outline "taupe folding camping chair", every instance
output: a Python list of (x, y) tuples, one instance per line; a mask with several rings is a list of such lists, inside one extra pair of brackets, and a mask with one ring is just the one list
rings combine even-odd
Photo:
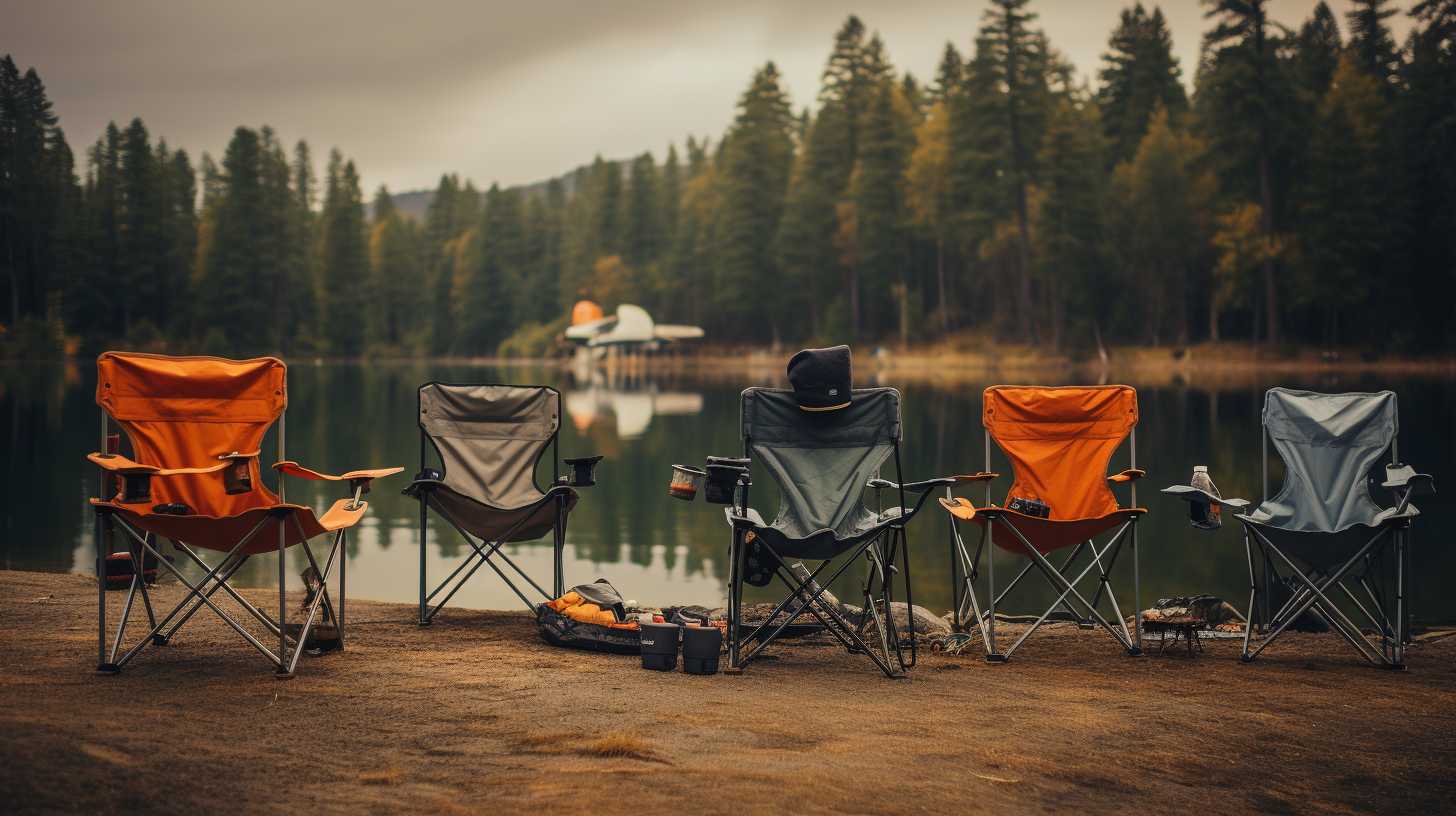
[[(557, 454), (562, 401), (559, 392), (550, 387), (490, 384), (449, 384), (430, 382), (419, 387), (420, 471), (404, 492), (420, 502), (419, 624), (427, 626), (482, 565), (489, 566), (533, 613), (539, 603), (561, 596), (565, 587), (563, 555), (568, 516), (580, 497), (576, 489), (594, 484), (594, 470), (602, 456), (565, 459), (573, 475), (561, 476)], [(471, 549), (463, 561), (431, 591), (427, 582), (427, 511), (433, 510), (462, 536)], [(554, 536), (552, 594), (548, 592), (504, 551), (504, 544), (537, 540), (551, 532)], [(536, 468), (549, 447), (552, 464), (552, 481), (545, 492), (536, 485)], [(497, 561), (541, 596), (534, 603)], [(428, 467), (427, 448), (434, 448), (440, 462), (440, 470)]]
[[(916, 662), (916, 640), (913, 626), (903, 639), (892, 614), (894, 576), (899, 572), (908, 610), (913, 608), (906, 527), (936, 486), (953, 484), (951, 478), (903, 483), (898, 453), (902, 434), (899, 392), (892, 388), (853, 389), (851, 403), (834, 410), (805, 410), (786, 389), (750, 388), (742, 392), (741, 425), (745, 456), (765, 467), (780, 489), (779, 513), (770, 524), (749, 503), (747, 484), (738, 489), (738, 503), (724, 509), (733, 532), (730, 554), (729, 643), (730, 670), (741, 670), (754, 660), (770, 642), (796, 629), (795, 621), (809, 615), (832, 636), (853, 653), (864, 654), (889, 677), (899, 677)], [(859, 618), (824, 602), (824, 592), (862, 557), (866, 567)], [(767, 585), (777, 577), (790, 591), (765, 619), (749, 628), (742, 619), (744, 584)], [(820, 562), (805, 574), (791, 569), (786, 558)], [(878, 478), (881, 466), (893, 458), (895, 481)], [(898, 498), (898, 507), (880, 508), (878, 498), (887, 491)], [(875, 492), (877, 509), (871, 509), (862, 502), (866, 488)], [(916, 495), (913, 504), (906, 503), (907, 493)]]
[[(1312, 610), (1369, 662), (1386, 668), (1403, 669), (1407, 630), (1406, 576), (1410, 568), (1408, 543), (1413, 520), (1420, 514), (1411, 498), (1435, 492), (1434, 478), (1400, 462), (1398, 452), (1398, 402), (1394, 392), (1327, 394), (1276, 387), (1267, 391), (1262, 416), (1263, 501), (1254, 511), (1236, 516), (1242, 525), (1249, 580), (1249, 603), (1241, 659), (1250, 663), (1304, 614)], [(1190, 486), (1173, 486), (1163, 491), (1186, 501), (1242, 508), (1249, 503), (1239, 499), (1217, 498)], [(1382, 508), (1369, 494), (1370, 471), (1389, 449), (1382, 487), (1391, 493), (1392, 507)], [(1286, 467), (1280, 493), (1269, 497), (1269, 441)], [(1293, 588), (1285, 599), (1274, 596), (1285, 587)], [(1351, 615), (1365, 622), (1362, 628)]]
[[(363, 517), (368, 505), (361, 498), (374, 480), (400, 472), (402, 468), (359, 470), (336, 475), (315, 472), (285, 458), (286, 366), (275, 357), (246, 360), (108, 352), (98, 357), (96, 401), (101, 408), (101, 450), (86, 457), (99, 468), (98, 498), (94, 498), (99, 605), (98, 672), (116, 673), (148, 645), (166, 645), (204, 604), (274, 665), (279, 676), (291, 677), (320, 613), (335, 626), (337, 647), (344, 647), (346, 535)], [(278, 558), (279, 609), (276, 621), (241, 595), (228, 582), (253, 555), (276, 551)], [(106, 562), (116, 530), (126, 533), (133, 574), (111, 647), (107, 648)], [(284, 476), (348, 483), (349, 494), (320, 516), (310, 507), (284, 501)], [(306, 611), (301, 627), (287, 622), (285, 549), (299, 544), (310, 566), (305, 573)], [(176, 607), (158, 620), (141, 566), (154, 563), (171, 573), (190, 591)], [(266, 432), (276, 421), (279, 479), (277, 494), (262, 483), (258, 466), (259, 448)], [(278, 640), (277, 653), (212, 599), (221, 590)], [(139, 594), (151, 629), (140, 641), (121, 654), (128, 621)], [(159, 551), (159, 538), (166, 538), (204, 576), (194, 583)], [(309, 548), (308, 540), (325, 535), (333, 539), (322, 569)], [(334, 607), (327, 582), (338, 563), (338, 607)], [(205, 563), (197, 549), (226, 553), (216, 566)], [(131, 456), (121, 455), (121, 436), (111, 432), (112, 422), (125, 431)]]

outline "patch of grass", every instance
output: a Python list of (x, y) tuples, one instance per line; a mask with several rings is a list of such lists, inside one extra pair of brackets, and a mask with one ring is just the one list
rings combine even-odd
[(649, 761), (661, 761), (653, 751), (650, 743), (639, 737), (621, 732), (614, 732), (586, 743), (580, 748), (584, 753), (609, 758), (628, 758)]
[(399, 783), (403, 777), (400, 770), (396, 768), (387, 768), (382, 770), (362, 772), (358, 777), (358, 783), (366, 785), (380, 785), (391, 786)]
[(515, 742), (523, 752), (548, 754), (593, 756), (603, 758), (622, 758), (670, 764), (655, 753), (650, 743), (645, 739), (623, 732), (612, 732), (583, 741), (567, 740), (556, 734), (541, 734), (525, 736)]

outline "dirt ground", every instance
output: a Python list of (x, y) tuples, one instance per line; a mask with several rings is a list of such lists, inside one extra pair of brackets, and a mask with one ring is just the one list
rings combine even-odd
[[(0, 572), (0, 809), (10, 812), (356, 812), (367, 811), (656, 813), (859, 812), (1082, 812), (1175, 813), (1298, 812), (1437, 812), (1451, 808), (1456, 787), (1449, 769), (1456, 754), (1456, 637), (1412, 647), (1405, 674), (1367, 668), (1333, 635), (1291, 635), (1250, 666), (1238, 663), (1235, 641), (1211, 642), (1202, 656), (1125, 657), (1105, 634), (1066, 626), (1034, 636), (1008, 665), (926, 652), (907, 680), (885, 680), (865, 660), (828, 646), (784, 646), (740, 675), (703, 677), (641, 671), (635, 658), (567, 651), (542, 644), (524, 614), (447, 609), (428, 630), (413, 626), (408, 606), (351, 601), (347, 651), (303, 659), (294, 680), (277, 681), (263, 659), (205, 610), (168, 646), (146, 650), (118, 676), (96, 675), (94, 584), (85, 576)], [(176, 586), (159, 589), (163, 603), (182, 594)], [(122, 593), (111, 593), (112, 615), (118, 614)]]

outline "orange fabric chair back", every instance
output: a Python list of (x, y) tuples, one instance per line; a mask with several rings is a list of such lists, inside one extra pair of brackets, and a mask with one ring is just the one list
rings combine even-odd
[(1006, 500), (1016, 497), (1039, 500), (1049, 505), (1051, 520), (1071, 520), (1103, 517), (1118, 509), (1117, 499), (1105, 481), (1111, 456), (1138, 421), (1136, 391), (1127, 385), (1082, 387), (992, 386), (983, 395), (983, 425), (1013, 464), (1014, 479)]
[[(217, 456), (235, 451), (245, 453), (259, 450), (265, 433), (287, 407), (286, 365), (275, 357), (238, 361), (209, 357), (172, 357), (146, 354), (106, 352), (98, 358), (97, 403), (125, 430), (132, 445), (132, 458), (139, 463), (165, 468), (208, 467), (219, 463)], [(249, 462), (253, 488), (247, 493), (227, 494), (222, 472), (154, 478), (151, 483), (152, 504), (180, 502), (189, 506), (195, 515), (232, 516), (255, 507), (276, 504), (279, 499), (263, 485), (257, 458)]]

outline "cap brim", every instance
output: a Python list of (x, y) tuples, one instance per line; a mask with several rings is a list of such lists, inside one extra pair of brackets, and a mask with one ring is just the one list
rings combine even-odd
[(812, 406), (800, 404), (801, 410), (815, 412), (821, 412), (838, 410), (849, 406), (852, 402), (846, 401), (840, 404), (829, 406)]

